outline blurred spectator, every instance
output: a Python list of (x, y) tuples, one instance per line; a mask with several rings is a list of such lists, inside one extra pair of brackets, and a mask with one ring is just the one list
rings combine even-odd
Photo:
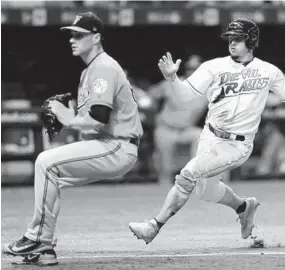
[[(279, 128), (278, 124), (269, 121), (265, 123), (264, 132), (265, 137), (260, 159), (257, 165), (256, 169), (256, 173), (263, 175), (268, 174), (285, 173), (285, 135), (283, 131)], [(280, 106), (282, 106), (280, 101), (278, 97), (274, 93), (270, 92), (267, 101), (266, 105), (266, 109), (271, 110)]]
[(137, 101), (139, 109), (148, 109), (153, 110), (154, 104), (153, 105), (153, 100), (150, 98), (148, 93), (140, 87), (137, 84), (134, 78), (129, 74), (128, 70), (124, 69), (124, 71), (130, 83), (131, 84), (135, 99)]
[(284, 156), (285, 148), (285, 137), (275, 125), (267, 125), (268, 132), (265, 138), (261, 156), (256, 169), (256, 173), (261, 175), (272, 174), (284, 173), (284, 164), (285, 160)]
[(134, 79), (126, 69), (123, 69), (132, 87), (133, 94), (138, 106), (140, 118), (143, 127), (144, 133), (141, 139), (138, 154), (138, 159), (133, 171), (137, 171), (141, 175), (147, 176), (151, 174), (155, 174), (154, 164), (153, 159), (153, 151), (154, 147), (153, 140), (153, 132), (155, 108), (154, 103), (147, 92), (140, 87), (139, 87), (137, 83), (138, 81)]
[[(164, 80), (148, 89), (150, 96), (155, 100), (157, 107), (156, 125), (154, 133), (154, 141), (156, 150), (159, 157), (160, 163), (158, 166), (158, 173), (159, 181), (166, 181), (170, 184), (173, 180), (173, 167), (175, 150), (178, 144), (190, 144), (190, 148), (189, 159), (194, 156), (197, 148), (198, 139), (202, 129), (196, 125), (207, 108), (207, 100), (205, 96), (197, 98), (190, 103), (185, 104), (181, 104), (176, 101), (169, 83)], [(189, 76), (199, 67), (202, 62), (200, 55), (191, 55), (185, 63), (184, 66), (184, 73), (182, 78), (185, 79)]]

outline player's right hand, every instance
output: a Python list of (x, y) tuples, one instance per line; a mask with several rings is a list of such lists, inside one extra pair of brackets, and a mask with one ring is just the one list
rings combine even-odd
[(172, 79), (173, 81), (176, 76), (176, 74), (179, 68), (181, 61), (179, 58), (176, 62), (176, 63), (173, 62), (171, 54), (168, 51), (165, 56), (164, 54), (160, 60), (159, 58), (158, 66), (160, 69), (162, 74), (165, 78), (166, 79), (171, 81)]

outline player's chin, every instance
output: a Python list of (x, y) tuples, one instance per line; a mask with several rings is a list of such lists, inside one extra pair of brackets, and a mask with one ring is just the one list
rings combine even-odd
[(236, 59), (234, 58), (239, 58), (239, 54), (238, 53), (234, 51), (230, 51), (230, 53), (232, 57), (232, 58)]
[(73, 56), (79, 56), (80, 54), (80, 52), (76, 50), (73, 50), (72, 52)]

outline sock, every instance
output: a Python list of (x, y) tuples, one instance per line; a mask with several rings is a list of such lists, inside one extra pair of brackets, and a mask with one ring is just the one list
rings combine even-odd
[(165, 223), (158, 222), (156, 218), (153, 219), (156, 221), (156, 222), (159, 229), (160, 231), (160, 229)]
[(246, 205), (246, 201), (245, 201), (236, 209), (236, 213), (239, 214), (245, 211), (247, 203)]

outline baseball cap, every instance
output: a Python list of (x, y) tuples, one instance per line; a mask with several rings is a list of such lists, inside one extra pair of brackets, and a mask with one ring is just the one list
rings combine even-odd
[(77, 14), (73, 23), (73, 24), (74, 25), (61, 27), (60, 30), (68, 30), (75, 31), (83, 33), (100, 33), (102, 34), (104, 29), (104, 25), (100, 19), (95, 13), (91, 12), (87, 12), (85, 13), (81, 13)]

